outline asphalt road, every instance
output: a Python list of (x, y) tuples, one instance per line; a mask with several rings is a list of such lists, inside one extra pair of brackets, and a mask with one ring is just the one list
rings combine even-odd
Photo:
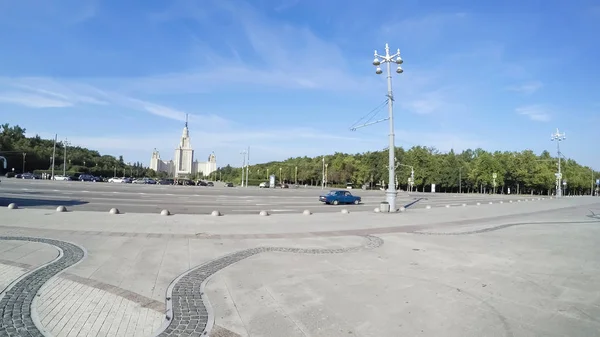
[[(12, 202), (24, 208), (46, 208), (51, 209), (63, 204), (72, 210), (106, 211), (115, 206), (122, 212), (149, 213), (159, 212), (163, 209), (168, 209), (175, 214), (208, 214), (215, 210), (228, 214), (250, 214), (266, 210), (272, 213), (299, 213), (306, 209), (316, 212), (338, 212), (344, 207), (354, 211), (371, 211), (385, 199), (385, 192), (379, 191), (350, 190), (352, 193), (362, 197), (363, 204), (339, 206), (325, 205), (318, 201), (318, 196), (324, 192), (320, 188), (260, 189), (256, 187), (237, 187), (229, 188), (222, 186), (208, 187), (192, 186), (137, 185), (133, 184), (77, 182), (12, 179), (2, 178), (0, 185), (0, 206), (5, 206)], [(531, 198), (531, 196), (483, 195), (477, 194), (415, 193), (399, 192), (397, 201), (398, 206), (412, 204), (412, 208), (456, 206), (467, 204), (486, 203)]]

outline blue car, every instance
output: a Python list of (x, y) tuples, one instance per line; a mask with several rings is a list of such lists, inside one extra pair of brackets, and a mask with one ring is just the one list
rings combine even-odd
[(355, 204), (357, 205), (361, 203), (361, 197), (352, 195), (349, 191), (343, 190), (333, 190), (328, 193), (324, 195), (319, 196), (319, 201), (323, 202), (326, 204), (331, 204), (335, 205), (342, 204)]

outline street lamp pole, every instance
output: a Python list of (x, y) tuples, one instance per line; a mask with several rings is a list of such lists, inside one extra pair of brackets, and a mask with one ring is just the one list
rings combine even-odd
[(395, 54), (391, 55), (389, 46), (386, 42), (385, 49), (385, 55), (379, 55), (375, 49), (373, 65), (376, 66), (376, 74), (382, 74), (382, 71), (380, 67), (381, 63), (385, 63), (387, 71), (388, 102), (389, 128), (389, 166), (388, 188), (386, 192), (386, 199), (390, 207), (390, 212), (396, 212), (396, 199), (397, 193), (395, 183), (395, 141), (393, 117), (393, 99), (391, 62), (398, 64), (396, 71), (400, 75), (403, 71), (400, 65), (404, 62), (400, 56), (400, 52), (399, 48)]
[(551, 134), (551, 141), (556, 141), (557, 145), (558, 167), (558, 173), (556, 174), (557, 180), (556, 196), (557, 198), (562, 196), (562, 183), (561, 163), (560, 142), (567, 139), (565, 133), (560, 133), (558, 128), (557, 128), (555, 133)]
[(325, 160), (323, 156), (322, 158), (322, 190), (323, 190), (325, 185), (324, 181), (325, 177)]
[(298, 168), (299, 167), (295, 166), (295, 185), (297, 185), (297, 180)]
[(462, 192), (462, 167), (459, 167), (459, 194), (463, 193)]
[(328, 163), (326, 163), (325, 166), (325, 179), (324, 177), (325, 182), (325, 186), (327, 186), (328, 182)]
[(246, 177), (245, 184), (246, 182), (246, 187), (248, 187), (249, 168), (249, 157), (250, 147), (248, 147), (247, 152), (246, 170)]
[(245, 186), (244, 185), (244, 174), (246, 159), (246, 150), (245, 150), (240, 153), (242, 156), (241, 176), (241, 187)]
[(24, 151), (22, 154), (23, 156), (22, 167), (23, 165), (22, 169), (22, 173), (25, 173), (25, 162), (26, 154)]
[(68, 141), (65, 137), (64, 146), (64, 155), (63, 172), (63, 176), (67, 177), (66, 176), (66, 172), (67, 154)]

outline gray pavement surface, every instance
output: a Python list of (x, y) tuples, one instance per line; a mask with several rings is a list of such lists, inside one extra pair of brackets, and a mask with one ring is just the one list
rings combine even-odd
[[(103, 211), (116, 207), (122, 212), (145, 213), (156, 213), (165, 208), (176, 214), (209, 214), (215, 209), (227, 214), (251, 214), (265, 210), (271, 213), (299, 213), (306, 209), (316, 212), (338, 212), (342, 206), (355, 211), (371, 211), (386, 199), (383, 191), (350, 190), (352, 193), (362, 197), (362, 204), (341, 206), (325, 205), (318, 201), (318, 195), (328, 192), (319, 188), (261, 189), (254, 187), (244, 188), (240, 187), (226, 188), (217, 183), (215, 187), (146, 185), (106, 183), (30, 180), (16, 179), (2, 179), (0, 186), (0, 206), (5, 206), (12, 202), (17, 203), (20, 207), (53, 208), (62, 205), (74, 210)], [(465, 204), (510, 202), (539, 196), (494, 195), (476, 194), (415, 193), (399, 192), (397, 205), (415, 208), (457, 206)]]
[[(46, 280), (29, 307), (35, 328), (52, 336), (154, 336), (159, 335), (200, 336), (204, 331), (209, 336), (451, 336), (464, 337), (501, 336), (598, 336), (600, 311), (600, 198), (574, 197), (505, 203), (410, 209), (400, 214), (378, 214), (371, 212), (297, 214), (285, 213), (270, 217), (228, 214), (222, 217), (182, 214), (166, 217), (155, 214), (112, 214), (75, 210), (63, 214), (43, 209), (0, 209), (0, 284), (18, 285), (39, 286), (39, 266), (57, 259), (57, 250), (70, 242), (85, 249), (87, 255), (77, 264)], [(13, 326), (23, 323), (24, 311), (0, 309), (0, 316)], [(11, 295), (11, 304), (30, 299), (32, 288)], [(51, 239), (27, 242), (32, 237)], [(0, 289), (0, 297), (6, 298), (6, 292)], [(12, 330), (1, 337), (15, 335)]]

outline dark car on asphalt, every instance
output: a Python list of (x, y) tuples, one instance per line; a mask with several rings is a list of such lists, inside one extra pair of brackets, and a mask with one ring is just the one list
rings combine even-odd
[(361, 203), (361, 197), (353, 195), (348, 191), (344, 190), (333, 190), (328, 193), (324, 195), (319, 196), (319, 201), (320, 201), (326, 204), (331, 204), (335, 205), (342, 204), (355, 204), (357, 205)]
[(172, 185), (174, 184), (174, 180), (172, 179), (160, 179), (157, 183), (157, 184), (162, 185)]
[(83, 174), (81, 175), (80, 175), (78, 180), (81, 181), (94, 181), (94, 179), (95, 177), (91, 175), (87, 174)]

